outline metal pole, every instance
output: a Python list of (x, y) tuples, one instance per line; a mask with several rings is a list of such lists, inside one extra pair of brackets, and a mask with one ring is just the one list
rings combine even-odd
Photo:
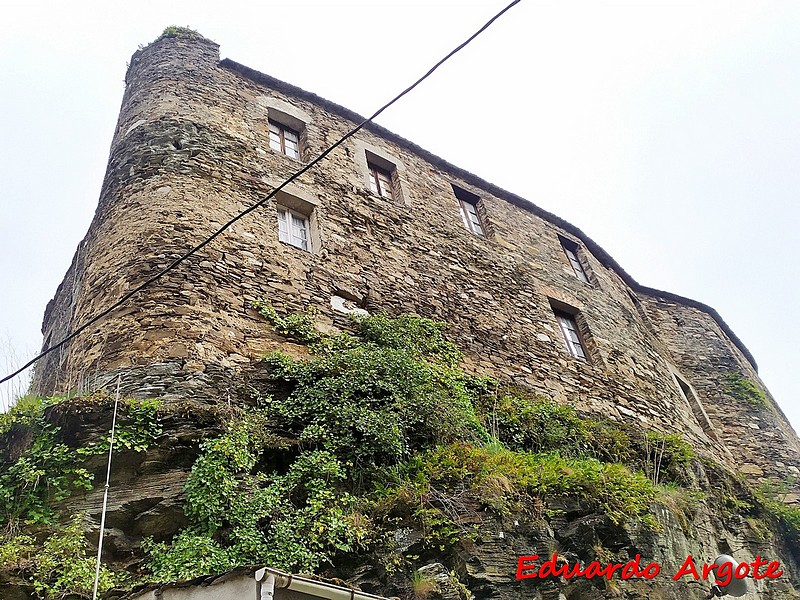
[(112, 463), (112, 456), (114, 441), (116, 424), (117, 412), (119, 402), (121, 378), (119, 373), (117, 382), (113, 414), (110, 443), (107, 466), (107, 475), (105, 484), (100, 526), (97, 557), (93, 593), (92, 599), (97, 600), (98, 587), (100, 571), (106, 513)]

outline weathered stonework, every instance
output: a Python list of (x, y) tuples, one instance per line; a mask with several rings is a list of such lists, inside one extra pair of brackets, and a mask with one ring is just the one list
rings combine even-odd
[[(640, 286), (601, 248), (573, 226), (518, 197), (453, 166), (380, 127), (370, 124), (287, 188), (104, 319), (38, 365), (33, 384), (42, 394), (107, 385), (121, 373), (124, 391), (140, 397), (190, 398), (215, 402), (237, 400), (239, 375), (265, 352), (288, 344), (264, 325), (250, 304), (264, 298), (284, 312), (316, 308), (325, 327), (348, 327), (343, 307), (415, 313), (450, 323), (449, 336), (466, 352), (467, 369), (516, 383), (576, 406), (580, 411), (683, 435), (696, 449), (755, 479), (800, 474), (799, 440), (772, 398), (757, 408), (732, 397), (725, 383), (730, 372), (741, 373), (765, 391), (748, 351), (712, 309), (693, 301)], [(185, 253), (241, 211), (259, 201), (296, 170), (362, 120), (342, 107), (228, 60), (219, 61), (218, 46), (206, 39), (161, 38), (133, 55), (96, 217), (45, 314), (43, 330), (47, 347)], [(310, 212), (311, 252), (278, 241), (277, 204)], [(584, 362), (568, 354), (552, 307), (573, 310), (591, 360)], [(269, 118), (301, 130), (301, 161), (269, 148)], [(369, 191), (367, 155), (394, 165), (395, 199), (385, 199)], [(463, 227), (453, 185), (477, 195), (486, 237), (475, 235)], [(558, 237), (576, 241), (589, 284), (577, 278)], [(679, 379), (695, 393), (681, 392)]]

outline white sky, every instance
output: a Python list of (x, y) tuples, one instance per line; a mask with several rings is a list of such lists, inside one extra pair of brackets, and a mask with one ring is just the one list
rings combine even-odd
[[(795, 375), (800, 323), (797, 315), (800, 208), (800, 3), (795, 1), (544, 2), (525, 0), (378, 122), (453, 163), (526, 198), (577, 225), (602, 246), (639, 282), (713, 305), (754, 354), (764, 380), (793, 423), (800, 429), (800, 378)], [(412, 81), (503, 6), (506, 1), (323, 1), (135, 2), (0, 2), (0, 372), (10, 345), (20, 358), (39, 349), (41, 317), (89, 224), (97, 202), (122, 94), (126, 63), (139, 44), (150, 43), (168, 24), (187, 25), (221, 44), (221, 55), (299, 86), (367, 115)]]

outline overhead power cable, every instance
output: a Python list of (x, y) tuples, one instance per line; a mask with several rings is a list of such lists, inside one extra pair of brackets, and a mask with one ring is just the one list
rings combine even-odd
[(129, 291), (113, 304), (89, 319), (57, 343), (45, 349), (17, 370), (0, 380), (0, 384), (12, 379), (50, 353), (60, 348), (91, 326), (117, 309), (137, 293), (155, 282), (206, 246), (238, 221), (270, 200), (280, 191), (319, 163), (339, 146), (420, 84), (450, 58), (464, 48), (521, 0), (514, 0), (487, 21), (473, 34), (430, 68), (426, 73), (363, 121), (345, 134), (306, 165), (299, 169), (265, 197), (238, 214), (197, 245), (136, 287)]

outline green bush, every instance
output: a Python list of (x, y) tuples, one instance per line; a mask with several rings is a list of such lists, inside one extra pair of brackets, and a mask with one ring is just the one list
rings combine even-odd
[(264, 358), (272, 377), (291, 384), (292, 392), (287, 398), (266, 398), (263, 403), (269, 418), (274, 425), (294, 434), (306, 445), (332, 452), (350, 466), (366, 471), (373, 467), (395, 464), (409, 457), (412, 450), (459, 439), (486, 440), (488, 436), (475, 415), (472, 401), (480, 381), (465, 374), (456, 365), (459, 354), (456, 348), (442, 337), (442, 325), (418, 317), (406, 316), (393, 320), (383, 315), (358, 319), (358, 338), (345, 334), (318, 339), (308, 360), (296, 360), (283, 353), (274, 353)]
[(231, 422), (225, 435), (202, 443), (202, 452), (195, 464), (186, 484), (187, 501), (185, 510), (192, 523), (190, 528), (183, 531), (170, 543), (147, 541), (143, 546), (148, 555), (148, 566), (155, 580), (187, 579), (206, 573), (221, 572), (242, 564), (265, 564), (289, 570), (314, 571), (322, 562), (329, 562), (334, 553), (353, 549), (366, 534), (353, 517), (355, 498), (344, 490), (348, 472), (336, 457), (326, 451), (305, 451), (300, 453), (285, 474), (259, 471), (255, 468), (262, 454), (275, 440), (265, 432), (263, 418), (256, 413), (245, 414)]
[[(306, 344), (309, 352), (302, 360), (277, 351), (263, 359), (269, 376), (284, 393), (258, 398), (258, 408), (240, 413), (221, 437), (205, 441), (186, 485), (186, 513), (192, 524), (170, 542), (147, 542), (148, 566), (155, 580), (175, 579), (222, 571), (238, 564), (263, 563), (290, 570), (312, 571), (343, 553), (371, 549), (389, 572), (407, 560), (394, 549), (392, 534), (401, 524), (423, 531), (423, 546), (443, 551), (476, 535), (475, 528), (461, 524), (479, 509), (506, 515), (523, 508), (545, 511), (545, 502), (555, 498), (579, 498), (586, 509), (603, 513), (616, 525), (634, 520), (655, 528), (650, 508), (656, 497), (654, 482), (620, 463), (644, 464), (647, 456), (640, 443), (610, 421), (581, 419), (573, 408), (514, 389), (500, 391), (492, 380), (468, 375), (459, 368), (460, 351), (444, 337), (444, 325), (409, 314), (395, 319), (382, 315), (353, 319), (354, 333), (324, 334), (317, 330), (312, 313), (281, 317), (267, 302), (255, 305), (278, 332)], [(658, 437), (667, 465), (685, 466), (692, 453), (679, 437)], [(288, 447), (269, 431), (294, 438)], [(275, 447), (283, 444), (280, 461), (275, 461)]]
[(499, 393), (495, 396), (485, 395), (478, 399), (480, 415), (487, 428), (503, 443), (514, 449), (537, 453), (558, 450), (564, 454), (576, 454), (582, 449), (582, 421), (572, 407), (560, 405), (550, 399), (539, 396), (532, 396), (518, 391), (513, 393)]
[[(45, 600), (59, 600), (70, 595), (89, 596), (93, 590), (96, 565), (96, 557), (89, 550), (89, 544), (84, 533), (88, 518), (84, 515), (76, 515), (64, 526), (50, 525), (50, 533), (41, 546), (37, 545), (33, 537), (22, 534), (12, 537), (0, 546), (0, 570), (21, 571), (27, 574), (38, 598)], [(130, 579), (124, 574), (116, 573), (101, 564), (98, 588), (101, 592), (111, 588), (128, 583)]]
[[(87, 490), (93, 488), (93, 475), (81, 466), (83, 458), (108, 452), (110, 434), (103, 440), (76, 449), (64, 442), (60, 429), (46, 417), (46, 410), (66, 400), (62, 398), (27, 397), (22, 399), (7, 413), (0, 416), (0, 436), (9, 441), (9, 447), (13, 446), (15, 456), (7, 455), (0, 463), (0, 522), (7, 524), (19, 521), (53, 525), (57, 519), (51, 504), (63, 500), (76, 490)], [(145, 450), (161, 432), (158, 414), (160, 401), (126, 400), (121, 401), (120, 414), (116, 434), (117, 449)], [(98, 402), (111, 402), (108, 398), (94, 396), (71, 400), (70, 410), (77, 410)]]
[(632, 473), (625, 465), (604, 463), (593, 458), (566, 458), (556, 454), (534, 454), (509, 450), (499, 445), (477, 446), (461, 442), (445, 445), (413, 458), (404, 468), (404, 475), (421, 498), (433, 490), (444, 492), (458, 490), (465, 486), (487, 506), (501, 509), (511, 507), (521, 498), (531, 496), (548, 499), (560, 496), (581, 498), (604, 513), (615, 523), (620, 524), (631, 519), (639, 519), (651, 525), (649, 510), (656, 497), (653, 484), (640, 473)]
[(690, 483), (690, 472), (692, 460), (697, 457), (691, 446), (678, 434), (666, 434), (654, 431), (648, 431), (642, 436), (641, 447), (645, 458), (641, 467), (654, 483), (669, 482), (684, 484)]
[(782, 482), (773, 480), (762, 484), (754, 493), (754, 498), (768, 517), (778, 523), (781, 529), (785, 532), (792, 543), (792, 547), (796, 549), (796, 555), (800, 558), (800, 507), (786, 504), (784, 498), (796, 480), (792, 480)]
[(484, 425), (497, 439), (510, 448), (536, 453), (556, 451), (563, 456), (582, 456), (593, 457), (609, 462), (626, 462), (632, 460), (636, 451), (629, 436), (615, 424), (605, 420), (582, 419), (572, 406), (562, 405), (546, 397), (530, 394), (523, 390), (507, 389), (494, 394), (486, 393), (477, 395), (478, 412)]
[(80, 465), (78, 452), (61, 441), (58, 428), (45, 419), (45, 409), (59, 401), (53, 397), (48, 399), (29, 397), (17, 403), (2, 419), (0, 427), (3, 437), (16, 440), (15, 457), (8, 456), (0, 465), (0, 517), (5, 524), (12, 524), (22, 520), (32, 523), (54, 524), (57, 518), (49, 502), (62, 500), (76, 489), (92, 489), (93, 476)]
[(188, 27), (178, 26), (173, 25), (165, 28), (160, 37), (165, 38), (195, 39), (202, 37), (198, 32)]

